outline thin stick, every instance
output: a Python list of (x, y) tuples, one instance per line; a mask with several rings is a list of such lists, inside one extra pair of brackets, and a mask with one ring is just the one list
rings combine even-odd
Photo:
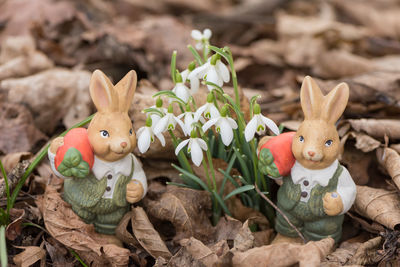
[(273, 208), (277, 210), (292, 228), (296, 231), (298, 235), (303, 241), (305, 243), (307, 242), (305, 238), (301, 232), (293, 225), (285, 214), (268, 198), (260, 191), (257, 185), (258, 184), (255, 184), (255, 188), (258, 194), (270, 204)]

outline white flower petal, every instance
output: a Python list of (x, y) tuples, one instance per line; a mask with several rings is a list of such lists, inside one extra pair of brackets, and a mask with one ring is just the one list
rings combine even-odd
[(192, 93), (193, 94), (194, 94), (198, 91), (200, 84), (199, 79), (196, 77), (192, 77), (194, 78), (190, 79), (190, 85)]
[(205, 151), (209, 150), (208, 149), (207, 143), (202, 139), (201, 138), (197, 138), (197, 140), (201, 148)]
[(185, 140), (178, 144), (178, 145), (175, 150), (175, 154), (178, 155), (178, 154), (183, 147), (186, 146), (186, 145), (189, 141), (191, 139), (187, 139)]
[(191, 35), (191, 37), (197, 41), (200, 41), (201, 40), (203, 36), (201, 32), (198, 30), (192, 30)]
[(155, 126), (153, 131), (155, 135), (159, 134), (165, 131), (167, 128), (169, 120), (168, 115), (166, 115), (159, 120)]
[(137, 136), (139, 137), (144, 130), (145, 130), (146, 126), (142, 126), (144, 127), (139, 128), (137, 132), (136, 133)]
[[(207, 73), (206, 81), (209, 82), (211, 82), (221, 87), (223, 85), (221, 84), (222, 80), (219, 76), (215, 68), (216, 67), (210, 67), (208, 72)], [(210, 91), (216, 87), (212, 85), (207, 85), (207, 86)]]
[(202, 113), (207, 109), (207, 104), (209, 103), (207, 103), (197, 109), (194, 115), (194, 120), (197, 121), (198, 121)]
[(254, 116), (249, 122), (246, 127), (245, 130), (245, 138), (248, 143), (252, 138), (253, 140), (257, 127), (257, 118)]
[(216, 108), (214, 104), (210, 103), (212, 104), (210, 107), (210, 114), (211, 118), (216, 118), (221, 117), (220, 113), (217, 108)]
[(203, 158), (203, 152), (200, 146), (197, 141), (198, 138), (195, 138), (191, 143), (191, 147), (190, 152), (193, 163), (197, 166), (200, 166), (201, 163)]
[(138, 148), (141, 153), (144, 153), (149, 149), (151, 141), (151, 135), (150, 130), (147, 126), (146, 128), (148, 129), (143, 130), (141, 134), (138, 139)]
[(159, 140), (162, 146), (164, 147), (166, 142), (165, 143), (165, 139), (162, 133), (158, 134), (156, 136)]
[(233, 133), (232, 129), (229, 124), (227, 120), (222, 120), (224, 119), (220, 120), (220, 124), (219, 125), (220, 129), (220, 133), (222, 140), (225, 145), (225, 146), (229, 146), (233, 139)]
[(177, 83), (173, 90), (172, 90), (176, 95), (178, 98), (182, 99), (186, 104), (189, 99), (190, 95), (189, 89), (182, 83)]
[(225, 83), (229, 82), (230, 78), (230, 73), (226, 65), (219, 60), (218, 60), (216, 64), (216, 68), (218, 73), (222, 79)]
[(198, 50), (202, 50), (203, 48), (203, 43), (202, 42), (198, 42), (195, 44), (195, 48)]
[(232, 129), (237, 129), (238, 126), (235, 120), (229, 117), (226, 117), (226, 119)]
[(206, 28), (203, 32), (203, 38), (207, 39), (211, 39), (209, 38), (213, 35), (212, 34), (211, 30), (207, 28), (207, 30)]
[(267, 127), (276, 135), (279, 135), (279, 129), (277, 125), (276, 125), (274, 121), (262, 115), (261, 116), (262, 120)]
[(202, 127), (202, 130), (205, 132), (219, 120), (219, 118), (213, 118), (215, 119), (211, 119), (205, 123)]
[(182, 129), (184, 133), (186, 132), (184, 123), (179, 119), (178, 118), (174, 116), (173, 118), (174, 120), (175, 121), (179, 124)]
[(188, 77), (189, 73), (190, 73), (188, 69), (186, 69), (180, 73), (182, 78), (183, 83), (185, 83)]

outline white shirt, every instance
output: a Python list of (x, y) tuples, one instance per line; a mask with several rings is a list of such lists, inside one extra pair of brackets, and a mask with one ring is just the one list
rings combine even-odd
[[(317, 170), (308, 169), (302, 166), (297, 160), (291, 170), (291, 177), (294, 184), (300, 184), (301, 188), (301, 192), (307, 192), (302, 194), (300, 201), (307, 203), (310, 197), (311, 190), (318, 184), (324, 187), (328, 185), (330, 178), (332, 178), (339, 164), (338, 160), (337, 160), (326, 168)], [(337, 192), (340, 196), (342, 200), (343, 204), (343, 210), (340, 214), (346, 213), (351, 207), (355, 200), (356, 194), (356, 186), (349, 173), (347, 169), (344, 166), (342, 172), (338, 179)]]
[[(142, 165), (138, 159), (131, 153), (126, 156), (118, 161), (112, 162), (103, 161), (95, 156), (94, 159), (94, 163), (91, 171), (92, 171), (95, 177), (100, 180), (106, 176), (107, 182), (107, 188), (110, 188), (110, 190), (106, 190), (101, 198), (112, 199), (113, 197), (114, 189), (118, 179), (122, 175), (127, 176), (131, 173), (132, 167), (132, 158), (134, 165), (134, 170), (131, 179), (140, 182), (143, 188), (144, 192), (142, 198), (146, 195), (147, 191), (147, 181), (146, 176), (143, 170)], [(72, 178), (70, 177), (66, 177), (61, 174), (56, 170), (54, 161), (55, 157), (55, 154), (48, 151), (48, 155), (51, 167), (53, 171), (58, 177), (63, 178)]]

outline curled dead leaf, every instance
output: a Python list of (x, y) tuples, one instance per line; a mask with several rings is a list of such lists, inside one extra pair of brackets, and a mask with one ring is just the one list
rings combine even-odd
[(125, 266), (128, 264), (130, 252), (129, 250), (110, 243), (113, 236), (107, 236), (107, 238), (95, 232), (93, 225), (85, 224), (72, 210), (69, 204), (62, 200), (60, 193), (52, 186), (48, 185), (45, 192), (44, 197), (36, 200), (36, 204), (41, 210), (46, 228), (52, 237), (61, 243), (77, 252), (82, 259), (88, 264), (95, 266), (102, 266), (106, 265), (119, 266)]
[(13, 259), (15, 264), (19, 267), (28, 267), (40, 260), (41, 263), (40, 266), (45, 266), (46, 251), (42, 248), (37, 246), (30, 246), (26, 247), (16, 246), (17, 248), (24, 249), (24, 251), (16, 255), (15, 255)]
[(184, 238), (194, 237), (200, 240), (208, 241), (210, 237), (210, 235), (213, 231), (213, 228), (209, 219), (208, 213), (211, 209), (211, 200), (208, 192), (173, 186), (168, 185), (166, 192), (162, 194), (160, 198), (155, 200), (145, 199), (144, 198), (146, 210), (148, 214), (160, 220), (165, 220), (171, 222), (174, 226), (176, 231), (176, 235), (173, 239), (177, 241)]
[[(376, 152), (377, 153), (379, 161), (383, 163), (383, 165), (391, 177), (396, 186), (397, 186), (398, 190), (400, 190), (400, 155), (394, 149), (390, 148), (383, 148)], [(378, 156), (381, 155), (381, 157)]]
[[(90, 115), (91, 102), (88, 89), (91, 73), (87, 71), (81, 71), (77, 70), (73, 71), (61, 68), (53, 68), (28, 77), (13, 79), (8, 79), (1, 81), (0, 88), (8, 92), (8, 100), (13, 103), (24, 103), (32, 110), (34, 117), (35, 125), (46, 133), (52, 133), (58, 122), (67, 115), (68, 128), (72, 122), (69, 113), (77, 115), (73, 119), (73, 123), (80, 121)], [(76, 105), (79, 105), (79, 113), (76, 112)]]
[(377, 253), (377, 250), (380, 246), (382, 242), (382, 237), (378, 236), (360, 245), (353, 256), (349, 261), (349, 263), (353, 264), (364, 265), (369, 265), (378, 263), (381, 260), (382, 256)]
[(354, 206), (355, 211), (361, 215), (379, 223), (391, 229), (399, 229), (400, 225), (400, 198), (396, 191), (389, 191), (382, 189), (373, 188), (366, 186), (357, 186), (357, 194)]
[(2, 160), (3, 165), (6, 172), (7, 173), (11, 171), (18, 163), (23, 161), (24, 160), (28, 160), (32, 158), (33, 154), (30, 152), (17, 152), (15, 153), (11, 153), (6, 155)]
[(364, 119), (354, 120), (352, 119), (348, 121), (353, 129), (358, 132), (364, 132), (373, 137), (383, 139), (385, 135), (392, 139), (400, 139), (400, 122), (397, 120), (384, 120), (368, 119)]
[(33, 122), (34, 120), (29, 110), (25, 107), (23, 105), (10, 103), (0, 103), (0, 151), (5, 154), (24, 151), (29, 151), (41, 140), (47, 140), (46, 136), (36, 128)]
[(332, 249), (334, 245), (334, 240), (331, 238), (327, 238), (319, 241), (311, 241), (304, 245), (287, 243), (282, 243), (259, 247), (250, 249), (244, 252), (235, 252), (232, 259), (233, 265), (238, 267), (257, 266), (263, 267), (264, 266), (290, 266), (294, 264), (299, 264), (300, 267), (315, 267), (319, 266), (321, 262)]
[(7, 239), (12, 241), (16, 239), (17, 237), (21, 235), (22, 231), (22, 223), (23, 221), (26, 217), (25, 210), (23, 209), (16, 209), (14, 208), (10, 210), (10, 215), (12, 215), (12, 222), (7, 225), (6, 230), (6, 237)]

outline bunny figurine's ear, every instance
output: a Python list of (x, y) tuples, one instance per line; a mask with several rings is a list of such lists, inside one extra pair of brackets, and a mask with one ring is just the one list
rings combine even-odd
[(119, 109), (121, 112), (125, 112), (129, 111), (130, 106), (133, 99), (136, 88), (137, 82), (137, 76), (135, 71), (131, 69), (115, 86), (115, 90), (117, 91), (119, 98)]
[(114, 111), (118, 111), (118, 98), (111, 82), (108, 78), (103, 72), (99, 70), (95, 70), (92, 75), (90, 82), (90, 94), (93, 101), (96, 107), (99, 112)]
[(335, 87), (329, 94), (325, 96), (322, 113), (321, 115), (323, 119), (330, 123), (335, 124), (340, 117), (343, 113), (347, 105), (349, 97), (349, 86), (345, 83), (341, 83)]
[(306, 76), (303, 81), (301, 88), (300, 96), (301, 100), (301, 106), (306, 120), (307, 119), (314, 119), (320, 116), (322, 101), (323, 103), (323, 96), (321, 91), (319, 87), (316, 83), (310, 76)]

